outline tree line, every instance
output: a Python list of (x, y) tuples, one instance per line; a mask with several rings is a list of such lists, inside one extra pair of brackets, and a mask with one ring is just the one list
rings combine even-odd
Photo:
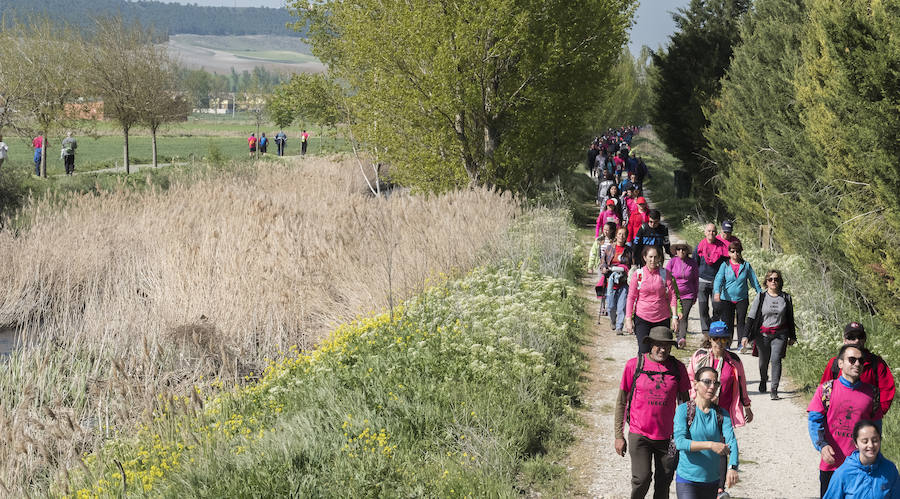
[(274, 71), (270, 71), (263, 67), (257, 65), (252, 71), (244, 70), (239, 73), (232, 67), (229, 74), (219, 74), (201, 69), (179, 68), (178, 73), (179, 88), (183, 90), (193, 106), (199, 108), (209, 108), (210, 97), (238, 93), (268, 93), (272, 91), (279, 85), (288, 82), (288, 77), (281, 73)]
[(3, 0), (0, 4), (0, 18), (9, 25), (17, 21), (23, 21), (29, 16), (39, 13), (58, 23), (68, 23), (84, 30), (92, 30), (92, 21), (100, 12), (119, 16), (128, 23), (139, 22), (147, 26), (154, 26), (160, 34), (241, 35), (266, 34), (286, 36), (298, 36), (297, 32), (285, 26), (293, 21), (287, 10), (261, 7), (232, 8), (228, 7), (210, 7), (151, 1), (99, 0)]
[(900, 2), (801, 0), (696, 0), (676, 14), (678, 30), (665, 50), (655, 54), (654, 104), (651, 116), (661, 139), (694, 175), (698, 200), (707, 210), (724, 210), (751, 224), (771, 225), (778, 243), (789, 251), (811, 256), (824, 271), (857, 293), (868, 307), (898, 325), (900, 320), (900, 102)]
[(104, 116), (115, 121), (123, 132), (125, 169), (129, 173), (129, 131), (136, 125), (145, 125), (151, 131), (153, 163), (157, 163), (157, 130), (165, 123), (186, 118), (191, 106), (178, 90), (175, 64), (164, 47), (154, 43), (155, 37), (152, 31), (124, 23), (121, 18), (97, 19), (91, 30), (86, 32), (45, 19), (8, 25), (0, 32), (0, 99), (0, 134), (6, 129), (11, 129), (23, 136), (44, 136), (40, 172), (46, 177), (46, 159), (49, 137), (67, 128), (82, 126), (81, 112), (89, 107), (92, 101), (102, 101)]

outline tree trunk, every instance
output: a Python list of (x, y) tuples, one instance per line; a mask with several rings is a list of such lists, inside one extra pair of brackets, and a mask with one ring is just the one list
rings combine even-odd
[(469, 143), (465, 128), (465, 121), (464, 114), (461, 112), (456, 114), (454, 125), (455, 132), (460, 145), (462, 165), (468, 176), (472, 185), (477, 184), (478, 178), (478, 166), (472, 157), (469, 148)]
[(125, 170), (126, 174), (130, 174), (129, 151), (129, 129), (124, 127), (123, 131), (124, 137), (124, 162)]
[(47, 160), (47, 150), (48, 144), (47, 135), (45, 132), (41, 132), (42, 139), (42, 143), (40, 165), (41, 178), (47, 178), (47, 166), (46, 162)]
[(157, 131), (156, 127), (151, 127), (152, 145), (152, 164), (153, 168), (157, 168), (158, 164), (157, 147), (157, 137), (156, 133)]

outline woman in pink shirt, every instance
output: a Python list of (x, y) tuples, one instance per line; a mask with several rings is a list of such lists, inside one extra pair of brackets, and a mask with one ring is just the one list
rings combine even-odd
[(699, 284), (699, 273), (697, 261), (690, 256), (691, 248), (683, 241), (679, 241), (671, 246), (675, 256), (668, 262), (665, 267), (669, 274), (674, 278), (677, 285), (682, 314), (676, 333), (678, 348), (683, 348), (686, 342), (688, 316), (697, 296)]
[(650, 329), (656, 326), (665, 326), (675, 330), (681, 316), (678, 312), (677, 289), (672, 278), (665, 270), (661, 268), (664, 257), (655, 246), (646, 246), (643, 251), (645, 266), (634, 271), (629, 278), (630, 284), (626, 301), (625, 330), (636, 335), (640, 354), (647, 353), (649, 346), (644, 344), (643, 340), (649, 333)]

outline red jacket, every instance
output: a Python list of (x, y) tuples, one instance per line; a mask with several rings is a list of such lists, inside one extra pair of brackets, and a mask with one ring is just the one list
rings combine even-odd
[[(860, 381), (869, 384), (878, 388), (880, 393), (880, 399), (881, 413), (886, 414), (892, 403), (895, 393), (895, 383), (893, 375), (890, 368), (880, 356), (866, 350), (864, 354), (863, 369), (860, 375)], [(832, 372), (836, 357), (831, 357), (821, 378), (820, 384), (833, 378)]]
[(642, 213), (638, 211), (630, 213), (627, 227), (628, 231), (627, 238), (627, 242), (631, 243), (638, 231), (641, 227), (648, 219), (646, 213)]

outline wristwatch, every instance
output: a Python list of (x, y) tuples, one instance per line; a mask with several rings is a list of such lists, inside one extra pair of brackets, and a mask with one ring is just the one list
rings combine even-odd
[(732, 465), (731, 464), (730, 469), (735, 471), (739, 471), (738, 469), (738, 465)]

